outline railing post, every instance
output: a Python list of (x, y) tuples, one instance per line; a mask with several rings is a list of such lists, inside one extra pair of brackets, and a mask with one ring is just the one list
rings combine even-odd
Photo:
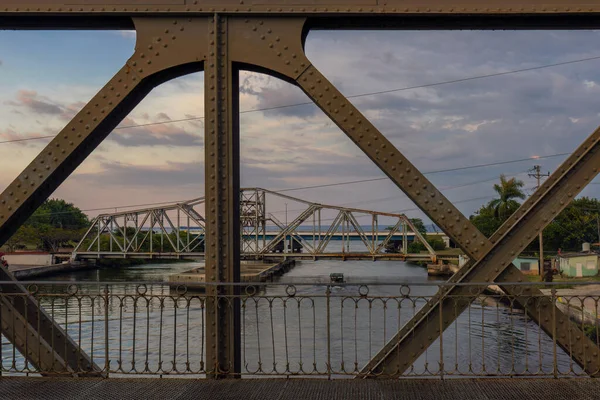
[(219, 285), (221, 283), (235, 283), (240, 281), (240, 199), (239, 170), (239, 71), (229, 57), (230, 35), (228, 31), (229, 18), (215, 13), (209, 25), (209, 49), (205, 67), (205, 179), (206, 213), (206, 239), (205, 243), (206, 265), (205, 270), (207, 285), (206, 292), (209, 305), (206, 319), (207, 325), (206, 337), (207, 375), (212, 378), (225, 378), (238, 377), (241, 372), (241, 338), (239, 286)]
[(109, 290), (108, 285), (105, 285), (104, 292), (104, 301), (105, 305), (104, 310), (104, 326), (105, 346), (104, 344), (105, 350), (105, 377), (108, 378), (110, 370), (109, 345)]
[(552, 329), (553, 351), (553, 372), (554, 378), (558, 378), (557, 354), (556, 319), (556, 288), (553, 287), (551, 290), (551, 296), (552, 318)]
[[(439, 316), (439, 326), (440, 334), (439, 338), (440, 354), (440, 360), (439, 364), (440, 372), (440, 379), (443, 380), (444, 378), (444, 369), (443, 340), (444, 324), (443, 317), (443, 313), (444, 312), (440, 311)], [(438, 292), (441, 293), (440, 304), (443, 304), (446, 299), (445, 296), (444, 291), (442, 287), (438, 287)]]
[(328, 379), (331, 380), (331, 374), (332, 376), (331, 369), (331, 322), (330, 301), (331, 287), (327, 284), (326, 291), (326, 302), (327, 324), (327, 371)]

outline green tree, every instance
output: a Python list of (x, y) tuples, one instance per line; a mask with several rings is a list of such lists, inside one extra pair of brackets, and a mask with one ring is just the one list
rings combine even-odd
[(427, 233), (427, 230), (421, 218), (411, 218), (410, 220), (413, 225), (414, 225), (418, 232), (424, 235)]
[(76, 230), (88, 227), (89, 223), (88, 217), (78, 208), (62, 199), (49, 199), (44, 202), (33, 214), (26, 223), (33, 226), (49, 225), (55, 228)]
[(483, 206), (470, 217), (471, 222), (486, 236), (489, 237), (520, 207), (520, 202), (516, 199), (523, 199), (526, 197), (521, 189), (525, 184), (516, 178), (506, 179), (505, 175), (501, 175), (499, 184), (494, 184), (494, 189), (499, 197), (492, 200), (487, 204)]
[(22, 225), (5, 243), (6, 246), (9, 252), (13, 252), (18, 249), (26, 248), (28, 244), (33, 244), (37, 243), (38, 239), (37, 232), (32, 226), (28, 225)]
[[(437, 237), (425, 236), (425, 238), (429, 245), (436, 251), (442, 250), (446, 249), (446, 244), (441, 238)], [(426, 248), (420, 241), (416, 240), (409, 244), (407, 250), (409, 254), (414, 254), (422, 252), (422, 251), (426, 251)]]
[(484, 205), (470, 217), (470, 219), (474, 226), (487, 237), (489, 237), (502, 225), (503, 221), (496, 217), (494, 208), (489, 204)]
[[(427, 234), (427, 230), (421, 218), (411, 218), (410, 221), (415, 227), (417, 231), (423, 235)], [(393, 226), (387, 226), (385, 229), (389, 231), (393, 230)]]
[(544, 231), (544, 248), (550, 251), (557, 251), (559, 248), (564, 251), (580, 251), (583, 242), (596, 243), (599, 241), (598, 232), (598, 224), (600, 216), (600, 201), (594, 198), (582, 197), (571, 202), (547, 227)]
[(495, 184), (494, 189), (500, 198), (498, 198), (493, 200), (488, 204), (493, 208), (495, 217), (499, 219), (503, 222), (507, 219), (519, 208), (520, 204), (516, 199), (523, 199), (526, 197), (521, 189), (524, 185), (523, 181), (517, 180), (516, 178), (506, 179), (505, 175), (501, 174), (500, 177), (500, 184)]
[(39, 239), (40, 247), (44, 250), (52, 252), (57, 252), (62, 247), (71, 245), (80, 240), (85, 233), (83, 229), (67, 229), (57, 228), (50, 225), (43, 225), (36, 228), (37, 235)]
[(89, 225), (88, 217), (78, 208), (62, 199), (49, 199), (44, 202), (12, 237), (6, 244), (10, 252), (20, 247), (33, 246), (37, 248), (48, 251), (56, 251), (62, 246), (71, 245), (80, 240), (84, 234)]

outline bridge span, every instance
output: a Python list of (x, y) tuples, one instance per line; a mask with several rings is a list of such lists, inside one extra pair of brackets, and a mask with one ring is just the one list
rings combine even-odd
[[(83, 377), (183, 375), (212, 378), (206, 397), (227, 397), (229, 389), (248, 396), (249, 391), (216, 378), (237, 378), (245, 375), (378, 378), (467, 376), (552, 377), (600, 376), (598, 290), (561, 294), (561, 287), (530, 284), (512, 262), (600, 172), (600, 128), (592, 133), (490, 238), (485, 235), (324, 75), (305, 53), (304, 41), (311, 29), (599, 29), (600, 0), (256, 0), (0, 0), (0, 29), (135, 29), (137, 43), (130, 59), (0, 194), (0, 245), (4, 243), (154, 88), (169, 80), (195, 72), (204, 71), (204, 134), (205, 199), (155, 209), (98, 218), (75, 255), (156, 252), (155, 229), (163, 230), (157, 241), (177, 254), (193, 253), (205, 244), (207, 292), (191, 296), (183, 286), (172, 292), (140, 282), (119, 286), (98, 282), (88, 285), (64, 282), (20, 284), (10, 272), (0, 267), (0, 329), (3, 335), (0, 392), (21, 385), (5, 374), (40, 375), (53, 380), (52, 385), (25, 383), (43, 397), (62, 382), (56, 376)], [(447, 282), (431, 289), (391, 282), (384, 289), (362, 284), (341, 291), (331, 285), (264, 289), (263, 293), (245, 292), (239, 287), (241, 254), (262, 257), (273, 254), (280, 242), (301, 243), (304, 254), (324, 255), (335, 232), (356, 229), (370, 257), (382, 254), (385, 244), (360, 226), (357, 214), (366, 214), (374, 225), (383, 214), (305, 202), (305, 209), (290, 223), (260, 210), (261, 199), (240, 197), (240, 171), (239, 74), (241, 69), (265, 73), (296, 85), (387, 177), (463, 250), (470, 261)], [(569, 379), (541, 383), (528, 379), (520, 382), (538, 396), (540, 383), (557, 395), (579, 386), (566, 396), (585, 398), (579, 389), (589, 387), (588, 398), (597, 396), (598, 381), (587, 379), (581, 386)], [(490, 399), (512, 392), (512, 383), (494, 387), (494, 381), (477, 381), (482, 390), (457, 383), (444, 384), (443, 395), (452, 398), (491, 393)], [(315, 232), (313, 241), (299, 235), (300, 226), (310, 224), (326, 209), (335, 214), (327, 232)], [(264, 385), (266, 391), (296, 398), (296, 378), (274, 383), (256, 379), (253, 385)], [(176, 399), (206, 395), (197, 385), (183, 389), (174, 378), (163, 393)], [(343, 387), (381, 388), (381, 393), (402, 392), (404, 386), (362, 380)], [(206, 233), (203, 237), (175, 222), (169, 212), (194, 222)], [(390, 230), (413, 231), (406, 216), (387, 214), (396, 220)], [(486, 298), (485, 289), (495, 283), (504, 293), (497, 299)], [(141, 394), (149, 385), (126, 380), (124, 386)], [(96, 379), (84, 396), (90, 398), (107, 383)], [(281, 230), (269, 241), (264, 231), (268, 220)], [(426, 398), (432, 393), (430, 381), (414, 397)], [(351, 253), (350, 241), (342, 239), (342, 254)], [(87, 385), (70, 380), (65, 392)], [(193, 209), (202, 202), (209, 212), (203, 214)], [(461, 329), (474, 334), (459, 341)], [(573, 308), (583, 319), (573, 323)], [(520, 320), (524, 330), (513, 329)], [(356, 392), (342, 398), (360, 397)]]
[[(259, 188), (241, 188), (240, 196), (241, 255), (243, 259), (287, 258), (296, 259), (367, 259), (406, 260), (436, 262), (439, 257), (423, 235), (406, 215), (315, 203), (273, 191)], [(193, 200), (156, 207), (131, 210), (100, 215), (93, 219), (88, 230), (71, 255), (73, 259), (124, 258), (161, 259), (204, 259), (206, 225), (205, 198), (201, 197)], [(422, 245), (424, 252), (409, 252), (409, 244), (416, 241)], [(440, 259), (458, 262), (457, 256), (447, 256)], [(279, 210), (285, 205), (293, 205), (293, 210)], [(288, 222), (288, 213), (295, 216)], [(281, 211), (286, 213), (285, 217), (281, 216)]]

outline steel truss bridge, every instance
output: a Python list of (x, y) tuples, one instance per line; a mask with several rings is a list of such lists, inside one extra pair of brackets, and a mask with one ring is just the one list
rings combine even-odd
[[(239, 282), (241, 249), (239, 181), (239, 114), (238, 71), (242, 69), (266, 73), (298, 86), (417, 206), (459, 246), (471, 260), (399, 330), (362, 369), (361, 377), (386, 376), (385, 371), (402, 375), (484, 290), (486, 282), (498, 284), (588, 375), (597, 376), (600, 370), (600, 350), (569, 317), (538, 289), (515, 286), (526, 278), (511, 262), (598, 174), (600, 162), (600, 129), (592, 133), (493, 236), (487, 238), (390, 142), (306, 57), (303, 44), (310, 29), (592, 29), (600, 27), (600, 0), (385, 0), (93, 0), (0, 0), (0, 29), (135, 29), (138, 37), (134, 53), (118, 72), (0, 195), (0, 244), (4, 243), (34, 211), (56, 189), (142, 99), (161, 83), (192, 72), (205, 71), (205, 180), (206, 279), (215, 285), (207, 289), (206, 338), (206, 364), (209, 377), (236, 377), (241, 369), (240, 302), (225, 302), (237, 290), (229, 283)], [(100, 368), (38, 304), (33, 294), (22, 300), (2, 299), (2, 332), (40, 372), (61, 368), (72, 375), (99, 374)], [(28, 291), (4, 270), (2, 293)], [(27, 347), (29, 338), (37, 338), (36, 352)], [(464, 298), (459, 304), (447, 300), (452, 296)]]
[[(300, 259), (336, 258), (349, 259), (387, 259), (437, 261), (436, 253), (427, 241), (404, 214), (388, 213), (313, 203), (298, 198), (259, 188), (246, 188), (240, 190), (241, 257), (247, 259), (262, 259), (266, 257), (281, 256)], [(72, 259), (107, 258), (204, 258), (204, 246), (206, 235), (205, 196), (189, 201), (151, 208), (139, 209), (100, 215), (92, 220), (90, 227), (72, 254)], [(288, 223), (277, 217), (272, 209), (267, 209), (267, 204), (274, 204), (278, 200), (303, 207), (294, 213), (296, 217)], [(410, 239), (422, 243), (427, 250), (426, 254), (408, 253), (409, 234)], [(387, 253), (386, 249), (394, 237), (401, 237), (401, 247), (397, 253)], [(361, 242), (364, 247), (363, 251), (350, 250), (350, 242)], [(379, 220), (383, 217), (388, 223), (383, 228), (388, 230), (380, 232)], [(294, 252), (293, 241), (301, 245), (302, 252)], [(370, 231), (365, 230), (359, 221), (367, 222), (371, 227)], [(323, 218), (323, 214), (336, 216), (332, 218)], [(332, 239), (338, 242), (333, 245)]]

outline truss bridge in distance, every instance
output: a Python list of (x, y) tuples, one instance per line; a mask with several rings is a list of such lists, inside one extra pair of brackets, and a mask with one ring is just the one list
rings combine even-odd
[[(242, 188), (240, 192), (240, 242), (242, 258), (256, 260), (277, 258), (308, 259), (386, 259), (436, 262), (440, 259), (458, 262), (457, 256), (439, 256), (407, 215), (316, 203), (262, 188)], [(205, 243), (205, 197), (199, 197), (188, 201), (147, 208), (102, 214), (93, 219), (87, 232), (72, 254), (72, 259), (125, 258), (171, 259), (203, 259)], [(409, 251), (411, 242), (421, 242), (423, 251)], [(437, 236), (449, 245), (449, 238), (441, 233), (428, 233), (427, 236)]]

